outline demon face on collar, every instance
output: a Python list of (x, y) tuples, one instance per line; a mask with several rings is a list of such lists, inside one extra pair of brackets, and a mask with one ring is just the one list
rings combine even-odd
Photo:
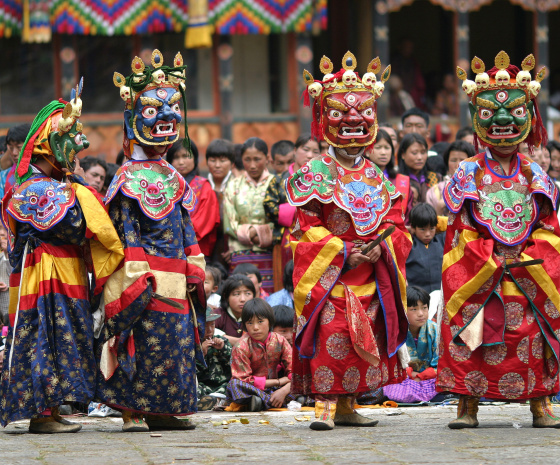
[(534, 102), (528, 101), (526, 91), (519, 89), (504, 88), (502, 89), (484, 91), (477, 94), (475, 102), (469, 104), (474, 129), (481, 141), (490, 146), (515, 146), (525, 140), (531, 131), (534, 114)]
[(370, 145), (376, 137), (377, 131), (377, 120), (375, 99), (371, 92), (356, 90), (331, 94), (323, 100), (321, 120), (325, 139), (332, 146), (341, 148), (352, 147), (362, 147)]
[(180, 107), (181, 94), (177, 89), (170, 85), (158, 87), (150, 87), (137, 96), (132, 110), (127, 109), (124, 113), (125, 126), (128, 139), (134, 140), (142, 146), (171, 145), (179, 139), (179, 125), (183, 119)]

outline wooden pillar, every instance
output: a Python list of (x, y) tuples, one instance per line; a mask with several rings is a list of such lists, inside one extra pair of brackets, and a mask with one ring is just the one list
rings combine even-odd
[(548, 71), (547, 78), (541, 82), (541, 90), (538, 97), (538, 102), (541, 116), (545, 127), (547, 127), (548, 118), (547, 109), (549, 103), (550, 83), (549, 50), (548, 17), (548, 12), (537, 9), (535, 13), (535, 43), (534, 47), (536, 56), (536, 61), (537, 65), (532, 73), (534, 79), (534, 76), (542, 66), (546, 66)]
[[(374, 26), (373, 43), (373, 49), (375, 53), (380, 59), (382, 65), (382, 69), (389, 64), (390, 60), (389, 33), (389, 16), (387, 2), (384, 0), (376, 0), (375, 9), (370, 10), (373, 17), (370, 19)], [(389, 92), (385, 92), (383, 96), (377, 101), (378, 121), (385, 122), (388, 120)]]
[(60, 80), (58, 85), (54, 86), (57, 92), (57, 98), (62, 98), (66, 100), (70, 100), (71, 89), (78, 84), (80, 76), (78, 76), (78, 57), (77, 42), (74, 36), (64, 34), (59, 36), (58, 47), (59, 45), (59, 70), (55, 71), (55, 75), (58, 75)]
[(230, 35), (219, 35), (218, 55), (219, 65), (219, 80), (220, 102), (220, 117), (221, 137), (228, 140), (232, 140), (233, 134), (233, 115), (232, 111), (233, 101), (233, 49)]
[[(295, 57), (297, 64), (297, 74), (298, 78), (297, 95), (301, 96), (305, 86), (303, 79), (303, 70), (306, 69), (314, 75), (313, 58), (312, 43), (310, 35), (307, 33), (297, 34), (296, 40)], [(311, 131), (312, 111), (312, 107), (304, 107), (302, 103), (299, 107), (299, 121), (300, 133), (308, 133)], [(322, 76), (318, 71), (317, 74), (316, 79), (320, 79)]]
[[(455, 28), (455, 34), (454, 38), (455, 42), (455, 63), (459, 66), (466, 70), (468, 75), (470, 72), (469, 42), (469, 15), (467, 11), (460, 10), (455, 12), (454, 19), (456, 23)], [(470, 126), (471, 122), (468, 105), (468, 97), (463, 91), (461, 87), (462, 81), (458, 80), (458, 87), (457, 87), (459, 107), (459, 121), (461, 127)]]

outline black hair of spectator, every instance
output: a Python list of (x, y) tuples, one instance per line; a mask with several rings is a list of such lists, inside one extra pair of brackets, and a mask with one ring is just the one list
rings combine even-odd
[(31, 124), (25, 123), (11, 127), (8, 131), (6, 135), (6, 144), (10, 144), (13, 143), (17, 144), (24, 143), (26, 139), (31, 128)]
[(472, 126), (467, 126), (462, 128), (457, 131), (455, 139), (456, 141), (463, 140), (463, 138), (469, 135), (473, 135), (474, 133)]
[(7, 139), (5, 135), (1, 136), (0, 137), (0, 154), (2, 154), (6, 151), (7, 147), (6, 139)]
[(399, 170), (402, 174), (407, 175), (409, 174), (409, 170), (407, 166), (404, 161), (403, 156), (406, 151), (409, 147), (415, 143), (419, 143), (421, 145), (427, 150), (428, 146), (426, 139), (421, 135), (417, 133), (409, 133), (404, 136), (399, 146), (398, 152), (399, 166)]
[(118, 152), (115, 163), (119, 166), (121, 166), (125, 160), (124, 150), (122, 149)]
[(263, 299), (259, 298), (255, 298), (246, 302), (243, 307), (241, 316), (242, 322), (242, 329), (246, 332), (246, 323), (255, 317), (263, 319), (267, 319), (269, 323), (269, 333), (273, 330), (275, 323), (274, 313), (271, 306)]
[(391, 149), (391, 157), (385, 168), (389, 178), (392, 179), (396, 178), (397, 172), (395, 166), (395, 157), (393, 141), (388, 133), (382, 129), (378, 129), (378, 130), (375, 142), (376, 143), (384, 139), (389, 145)]
[(476, 156), (476, 152), (473, 145), (463, 140), (458, 139), (451, 143), (443, 155), (443, 159), (446, 167), (448, 170), (448, 165), (451, 151), (457, 151), (462, 152), (466, 154), (468, 159), (469, 158)]
[(444, 152), (446, 151), (450, 144), (449, 142), (442, 141), (434, 143), (429, 150), (433, 152), (437, 153), (438, 156), (442, 157)]
[(283, 328), (292, 328), (294, 323), (294, 317), (295, 313), (293, 308), (285, 305), (279, 305), (272, 307), (274, 316), (275, 322), (274, 326), (277, 326)]
[(418, 116), (422, 118), (426, 122), (426, 126), (429, 126), (430, 122), (430, 118), (428, 114), (428, 113), (425, 112), (416, 107), (413, 107), (403, 113), (401, 120), (402, 125), (404, 126), (405, 121), (408, 117), (413, 116)]
[(234, 148), (233, 150), (234, 156), (233, 163), (236, 169), (240, 171), (244, 171), (244, 168), (242, 160), (242, 150), (243, 144), (234, 144)]
[(228, 140), (224, 139), (215, 139), (211, 141), (206, 150), (205, 156), (207, 160), (211, 158), (219, 158), (226, 157), (230, 162), (234, 163), (234, 144)]
[(242, 286), (247, 287), (253, 294), (255, 298), (256, 292), (253, 282), (246, 276), (242, 274), (237, 274), (233, 273), (230, 277), (226, 279), (223, 285), (221, 292), (221, 298), (220, 305), (223, 310), (227, 311), (229, 304), (229, 298), (231, 293)]
[(97, 166), (101, 166), (105, 171), (107, 178), (107, 174), (108, 168), (107, 163), (103, 160), (99, 158), (97, 158), (93, 156), (87, 156), (85, 157), (80, 159), (79, 162), (81, 167), (83, 168), (84, 172), (86, 172), (93, 167)]
[(560, 152), (560, 142), (555, 140), (549, 140), (549, 141), (546, 147), (551, 154), (552, 150), (555, 150)]
[[(188, 150), (183, 145), (183, 139), (180, 139), (174, 143), (168, 150), (166, 157), (166, 161), (171, 164), (179, 151), (183, 149)], [(194, 169), (188, 174), (194, 173), (194, 175), (198, 175), (198, 168), (199, 152), (197, 147), (192, 138), (190, 141), (191, 153), (194, 159)]]
[(262, 281), (262, 276), (257, 266), (251, 263), (241, 263), (234, 268), (233, 273), (236, 274), (236, 273), (245, 275), (247, 276), (251, 274), (255, 274), (257, 278), (257, 280), (260, 284)]
[(447, 175), (447, 169), (444, 162), (443, 157), (439, 155), (433, 156), (428, 156), (425, 167), (426, 167), (426, 170), (438, 173), (443, 176)]
[(319, 146), (319, 141), (309, 133), (302, 133), (297, 139), (294, 145), (295, 149), (297, 149), (304, 145), (311, 140), (315, 141)]
[(222, 283), (228, 278), (229, 274), (227, 270), (223, 264), (217, 261), (213, 261), (208, 265), (213, 267), (214, 268), (218, 269), (221, 275), (221, 281)]
[(415, 205), (411, 211), (409, 216), (410, 222), (411, 227), (415, 228), (436, 227), (438, 222), (437, 218), (437, 214), (434, 208), (430, 204), (424, 203), (420, 203)]
[(393, 125), (387, 122), (382, 122), (378, 124), (378, 128), (390, 128), (394, 130), (394, 129)]
[(295, 150), (294, 143), (288, 140), (281, 140), (274, 143), (271, 147), (271, 156), (273, 161), (276, 155), (284, 156)]
[(292, 260), (288, 261), (285, 267), (283, 275), (283, 285), (285, 290), (291, 293), (294, 291), (293, 278), (294, 266), (294, 262), (295, 261)]
[(254, 148), (263, 153), (266, 157), (268, 154), (268, 147), (265, 141), (257, 137), (252, 137), (247, 139), (242, 146), (241, 151), (241, 156), (250, 148)]
[(106, 188), (107, 190), (117, 172), (120, 167), (121, 166), (115, 163), (106, 163), (107, 167), (106, 171), (106, 175), (104, 183), (105, 190)]
[(406, 290), (407, 300), (407, 307), (416, 307), (420, 301), (423, 305), (429, 305), (430, 301), (430, 296), (428, 292), (421, 288), (417, 286), (407, 286)]
[(213, 266), (209, 265), (205, 266), (205, 271), (211, 274), (214, 282), (214, 286), (220, 286), (222, 280), (222, 276), (221, 271), (217, 268)]

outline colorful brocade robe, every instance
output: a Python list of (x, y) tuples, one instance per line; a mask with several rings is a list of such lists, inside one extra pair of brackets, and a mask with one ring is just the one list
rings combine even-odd
[[(106, 323), (104, 337), (97, 354), (102, 374), (98, 378), (96, 397), (99, 401), (120, 408), (151, 413), (177, 415), (196, 412), (196, 357), (204, 364), (200, 347), (199, 327), (204, 328), (205, 297), (203, 288), (205, 262), (198, 245), (188, 211), (193, 202), (193, 195), (188, 185), (173, 167), (161, 159), (126, 162), (115, 175), (106, 197), (109, 213), (124, 247), (125, 260), (107, 283), (104, 291)], [(180, 304), (180, 309), (154, 298), (154, 293)], [(192, 300), (187, 296), (189, 286), (194, 287)]]
[[(512, 160), (511, 175), (506, 176), (497, 161), (486, 151), (462, 162), (444, 191), (444, 199), (450, 211), (443, 261), (443, 288), (445, 308), (443, 312), (439, 347), (438, 390), (497, 399), (528, 399), (558, 392), (558, 360), (560, 353), (560, 293), (560, 275), (559, 271), (560, 231), (555, 207), (558, 197), (557, 188), (540, 166), (524, 155), (518, 154)], [(543, 259), (544, 263), (525, 266), (519, 265), (535, 259)]]
[[(411, 247), (411, 241), (404, 225), (400, 194), (376, 166), (363, 158), (353, 169), (344, 168), (333, 156), (325, 155), (308, 163), (287, 180), (286, 189), (289, 202), (298, 208), (293, 234), (298, 241), (292, 243), (294, 254), (294, 299), (296, 314), (296, 327), (294, 343), (292, 388), (294, 393), (321, 395), (352, 395), (376, 389), (386, 384), (400, 382), (407, 376), (397, 353), (406, 341), (408, 325), (406, 315), (405, 262)], [(381, 243), (382, 255), (376, 264), (365, 262), (350, 270), (346, 262), (351, 250), (374, 239), (391, 225), (395, 225), (395, 231)]]
[(122, 260), (124, 255), (119, 238), (103, 206), (89, 189), (79, 183), (84, 181), (72, 175), (73, 183), (56, 181), (32, 166), (33, 175), (13, 191), (8, 191), (2, 203), (2, 220), (8, 231), (10, 247), (10, 262), (14, 269), (10, 277), (9, 333), (5, 353), (0, 393), (1, 403), (0, 423), (3, 427), (10, 422), (35, 416), (47, 409), (68, 402), (88, 402), (94, 396), (97, 371), (94, 355), (94, 331), (92, 315), (99, 302), (103, 285)]

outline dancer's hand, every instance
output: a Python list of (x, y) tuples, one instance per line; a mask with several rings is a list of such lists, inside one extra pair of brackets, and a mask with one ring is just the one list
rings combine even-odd
[(366, 255), (371, 263), (376, 263), (380, 257), (381, 255), (381, 248), (379, 244), (372, 249)]

